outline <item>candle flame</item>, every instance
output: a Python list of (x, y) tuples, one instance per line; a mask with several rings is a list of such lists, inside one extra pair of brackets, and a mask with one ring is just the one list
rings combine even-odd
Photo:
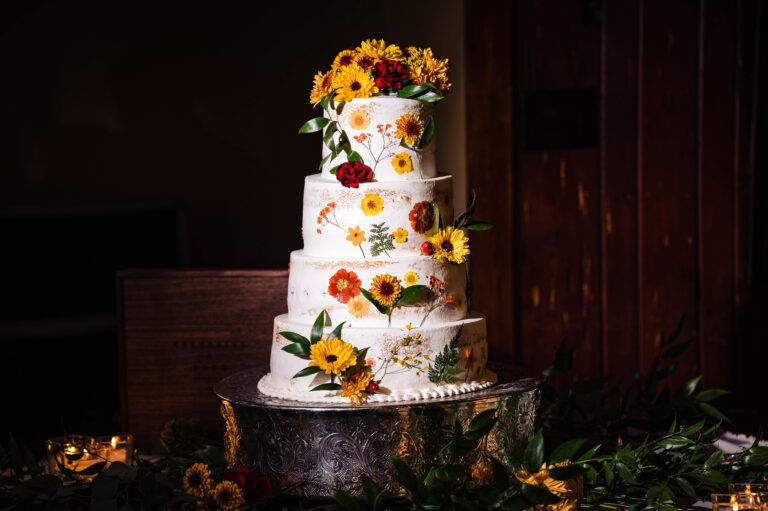
[(118, 438), (119, 437), (113, 436), (111, 440), (111, 445), (113, 449), (117, 447)]

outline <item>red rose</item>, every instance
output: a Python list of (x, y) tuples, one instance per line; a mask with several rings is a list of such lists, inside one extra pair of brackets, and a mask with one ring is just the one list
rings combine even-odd
[(392, 60), (382, 60), (373, 65), (373, 75), (375, 79), (375, 83), (378, 88), (385, 89), (400, 90), (407, 76), (401, 64)]
[(346, 162), (340, 165), (337, 170), (336, 175), (337, 180), (345, 187), (358, 188), (359, 183), (369, 182), (373, 176), (372, 169), (363, 163), (352, 161), (354, 162)]
[(222, 479), (235, 482), (242, 491), (247, 502), (254, 499), (263, 500), (271, 494), (273, 487), (272, 481), (268, 477), (254, 475), (247, 467), (237, 467), (223, 472)]

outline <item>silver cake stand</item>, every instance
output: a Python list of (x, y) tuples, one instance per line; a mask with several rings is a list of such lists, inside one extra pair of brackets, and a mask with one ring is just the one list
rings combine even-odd
[(465, 427), (476, 414), (491, 408), (498, 408), (498, 423), (476, 451), (466, 457), (465, 462), (479, 470), (489, 466), (489, 457), (494, 456), (511, 469), (520, 464), (525, 447), (535, 432), (541, 380), (516, 367), (492, 367), (500, 382), (487, 389), (459, 396), (417, 401), (368, 404), (357, 406), (341, 404), (313, 404), (268, 397), (257, 390), (257, 382), (267, 371), (267, 367), (259, 367), (235, 374), (220, 381), (213, 389), (220, 400), (220, 409), (224, 422), (224, 452), (229, 467), (244, 466), (275, 479), (290, 495), (312, 498), (328, 497), (336, 488), (359, 494), (361, 474), (365, 474), (374, 480), (387, 495), (396, 495), (399, 490), (389, 456), (397, 455), (419, 474), (452, 437), (454, 417), (458, 416)]

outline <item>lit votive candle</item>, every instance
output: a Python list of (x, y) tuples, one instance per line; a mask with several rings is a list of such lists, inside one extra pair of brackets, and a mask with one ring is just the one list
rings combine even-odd
[(111, 462), (120, 462), (128, 465), (132, 465), (133, 451), (133, 436), (129, 434), (125, 434), (121, 435), (107, 436), (100, 437), (96, 439), (97, 443), (101, 445), (108, 445), (109, 449), (108, 460)]
[(750, 495), (745, 493), (734, 493), (730, 494), (712, 494), (712, 511), (765, 511), (766, 507), (759, 499), (755, 499), (754, 495)]

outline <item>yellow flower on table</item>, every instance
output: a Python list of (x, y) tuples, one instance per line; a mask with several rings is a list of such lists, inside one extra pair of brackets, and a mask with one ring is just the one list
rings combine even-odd
[(374, 216), (380, 213), (383, 209), (383, 200), (379, 194), (370, 192), (365, 195), (361, 201), (361, 208), (363, 212), (367, 216)]
[(392, 166), (397, 173), (401, 175), (412, 171), (412, 162), (410, 157), (406, 152), (402, 152), (397, 154), (392, 158), (391, 163)]
[(375, 300), (385, 307), (391, 307), (395, 305), (402, 295), (403, 289), (399, 280), (394, 276), (387, 274), (384, 274), (375, 276), (369, 291)]
[(531, 475), (524, 466), (520, 472), (515, 474), (516, 478), (524, 483), (534, 485), (543, 485), (547, 487), (552, 494), (563, 499), (559, 502), (545, 506), (547, 511), (577, 511), (579, 502), (583, 499), (583, 481), (581, 477), (564, 481), (556, 480), (549, 476), (548, 469), (555, 467), (567, 466), (571, 465), (570, 460), (565, 461), (548, 467), (543, 463), (538, 472)]
[(356, 98), (368, 98), (379, 92), (371, 75), (361, 67), (355, 63), (341, 69), (335, 73), (332, 87), (337, 90), (334, 100), (338, 103), (342, 102), (346, 102)]
[(225, 480), (218, 484), (213, 491), (213, 501), (224, 511), (231, 511), (236, 509), (245, 504), (243, 493), (239, 486), (233, 481)]
[(408, 231), (402, 228), (398, 227), (392, 234), (396, 243), (403, 243), (407, 241)]
[(366, 241), (365, 235), (365, 231), (360, 230), (360, 226), (357, 226), (353, 228), (348, 228), (349, 235), (346, 238), (347, 240), (352, 242), (353, 246), (359, 246), (362, 242)]
[(419, 142), (424, 131), (425, 126), (424, 122), (416, 114), (406, 113), (396, 120), (396, 125), (397, 129), (395, 135), (399, 139), (404, 139), (405, 143), (410, 146), (415, 146)]
[(364, 365), (350, 370), (345, 373), (340, 382), (343, 390), (341, 396), (349, 398), (353, 404), (361, 404), (368, 397), (362, 393), (367, 389), (373, 377), (370, 366)]
[(469, 246), (469, 240), (461, 229), (455, 229), (451, 226), (437, 231), (439, 232), (427, 240), (432, 246), (433, 251), (432, 257), (438, 260), (445, 260), (459, 264), (465, 262), (470, 253)]
[(350, 367), (356, 365), (356, 352), (352, 345), (343, 341), (338, 338), (332, 338), (323, 340), (311, 345), (309, 366), (317, 366), (327, 374), (333, 373), (338, 376)]
[(368, 39), (361, 42), (360, 46), (356, 48), (357, 54), (361, 57), (368, 57), (374, 59), (375, 62), (382, 60), (394, 60), (399, 61), (403, 60), (402, 50), (397, 45), (391, 44), (386, 44), (385, 40)]
[(348, 123), (351, 128), (357, 130), (362, 130), (368, 127), (370, 123), (370, 119), (366, 111), (361, 108), (351, 111), (348, 118)]
[(347, 307), (350, 314), (357, 318), (361, 318), (367, 315), (370, 309), (370, 303), (363, 295), (359, 295), (354, 298), (348, 302)]
[(213, 487), (213, 481), (209, 467), (203, 463), (196, 463), (187, 469), (183, 477), (183, 486), (187, 494), (202, 498), (206, 498), (208, 494)]
[(404, 284), (408, 287), (415, 285), (418, 283), (419, 278), (418, 274), (412, 271), (410, 271), (405, 273), (403, 280)]

